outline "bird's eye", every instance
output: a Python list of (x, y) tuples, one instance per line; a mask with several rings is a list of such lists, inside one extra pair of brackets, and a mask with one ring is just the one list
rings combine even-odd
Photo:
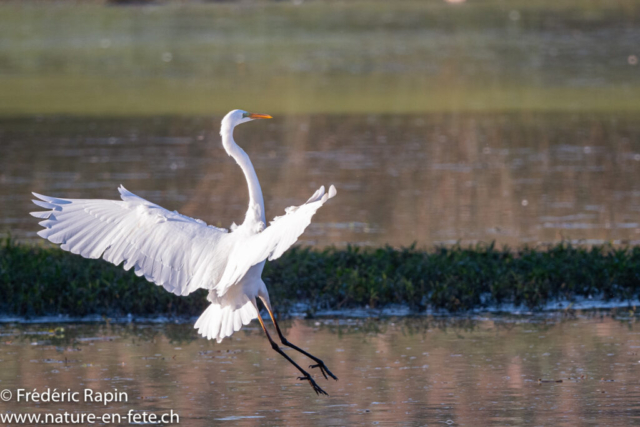
[(248, 112), (244, 112), (242, 115), (243, 118), (247, 118), (249, 117), (249, 113)]

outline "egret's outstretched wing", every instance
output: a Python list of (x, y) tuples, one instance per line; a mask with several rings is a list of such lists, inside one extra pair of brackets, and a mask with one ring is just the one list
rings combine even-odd
[(40, 223), (44, 228), (38, 235), (60, 245), (62, 249), (92, 259), (102, 258), (116, 265), (124, 261), (123, 267), (127, 270), (134, 267), (135, 273), (177, 295), (187, 295), (200, 287), (211, 288), (222, 276), (228, 255), (228, 235), (226, 230), (206, 225), (203, 221), (190, 218), (167, 210), (135, 195), (121, 186), (119, 190), (122, 200), (62, 199), (32, 193), (41, 200), (33, 200), (36, 205), (50, 210), (43, 212), (31, 212), (32, 216), (43, 219)]
[(224, 295), (228, 288), (239, 281), (251, 267), (267, 259), (272, 260), (279, 258), (286, 250), (294, 244), (310, 223), (312, 217), (321, 206), (329, 199), (336, 195), (336, 188), (332, 185), (326, 195), (324, 185), (303, 205), (290, 207), (285, 210), (286, 214), (275, 218), (267, 228), (261, 232), (250, 237), (234, 248), (231, 254), (223, 276), (215, 288), (219, 296)]

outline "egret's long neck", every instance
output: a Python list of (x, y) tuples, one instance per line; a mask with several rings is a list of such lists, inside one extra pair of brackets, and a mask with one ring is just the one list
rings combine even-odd
[(245, 219), (245, 223), (251, 221), (255, 223), (261, 222), (265, 225), (266, 221), (264, 206), (264, 201), (259, 181), (257, 175), (250, 159), (246, 152), (239, 146), (235, 142), (233, 136), (233, 126), (223, 123), (221, 130), (222, 141), (224, 149), (230, 156), (234, 158), (242, 170), (247, 181), (250, 199), (248, 208)]

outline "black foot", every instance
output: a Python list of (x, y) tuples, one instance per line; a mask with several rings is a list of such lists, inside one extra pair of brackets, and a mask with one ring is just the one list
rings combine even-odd
[(307, 380), (312, 387), (316, 393), (318, 395), (322, 394), (328, 396), (328, 395), (322, 388), (318, 386), (312, 378), (307, 374), (307, 375), (302, 377), (298, 377), (299, 380)]
[(314, 365), (310, 365), (309, 368), (319, 368), (326, 380), (327, 378), (328, 380), (327, 374), (335, 380), (339, 379), (334, 375), (331, 372), (324, 364), (321, 360), (319, 363)]

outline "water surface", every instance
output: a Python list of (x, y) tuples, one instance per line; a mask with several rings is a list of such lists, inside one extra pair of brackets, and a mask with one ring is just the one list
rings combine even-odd
[(637, 0), (563, 0), (470, 1), (454, 4), (440, 0), (244, 2), (161, 1), (152, 6), (108, 7), (96, 1), (58, 1), (54, 3), (24, 0), (0, 3), (0, 115), (68, 114), (73, 115), (187, 115), (220, 114), (234, 108), (280, 113), (405, 113), (479, 111), (635, 112), (639, 111), (640, 75), (638, 68), (640, 30), (637, 20), (640, 4)]
[[(543, 244), (563, 240), (587, 243), (639, 244), (640, 240), (640, 122), (631, 114), (472, 113), (409, 115), (309, 115), (277, 116), (274, 120), (249, 123), (236, 128), (236, 140), (250, 154), (264, 191), (268, 219), (284, 213), (284, 207), (301, 204), (321, 185), (335, 184), (339, 196), (320, 210), (301, 240), (319, 247), (330, 245), (421, 245), (492, 242), (514, 246)], [(248, 200), (245, 180), (238, 166), (223, 151), (218, 133), (220, 117), (167, 117), (149, 118), (52, 117), (0, 119), (0, 203), (0, 228), (22, 239), (34, 239), (38, 221), (27, 214), (37, 208), (31, 204), (31, 191), (67, 198), (118, 198), (116, 189), (121, 183), (132, 192), (168, 208), (224, 228), (243, 220)]]
[[(73, 390), (126, 391), (129, 400), (105, 406), (97, 403), (19, 404), (0, 403), (0, 410), (21, 412), (74, 411), (126, 413), (130, 409), (160, 413), (175, 410), (183, 425), (401, 425), (593, 425), (626, 426), (638, 423), (640, 416), (640, 354), (640, 334), (634, 317), (620, 319), (593, 314), (575, 317), (528, 318), (351, 320), (325, 319), (285, 322), (286, 335), (295, 343), (322, 358), (339, 378), (337, 382), (316, 378), (331, 396), (318, 398), (307, 384), (296, 381), (296, 371), (269, 347), (256, 321), (219, 345), (197, 337), (191, 325), (108, 325), (100, 324), (0, 325), (0, 388), (13, 390), (17, 388)], [(308, 361), (288, 350), (288, 354), (305, 366)]]

